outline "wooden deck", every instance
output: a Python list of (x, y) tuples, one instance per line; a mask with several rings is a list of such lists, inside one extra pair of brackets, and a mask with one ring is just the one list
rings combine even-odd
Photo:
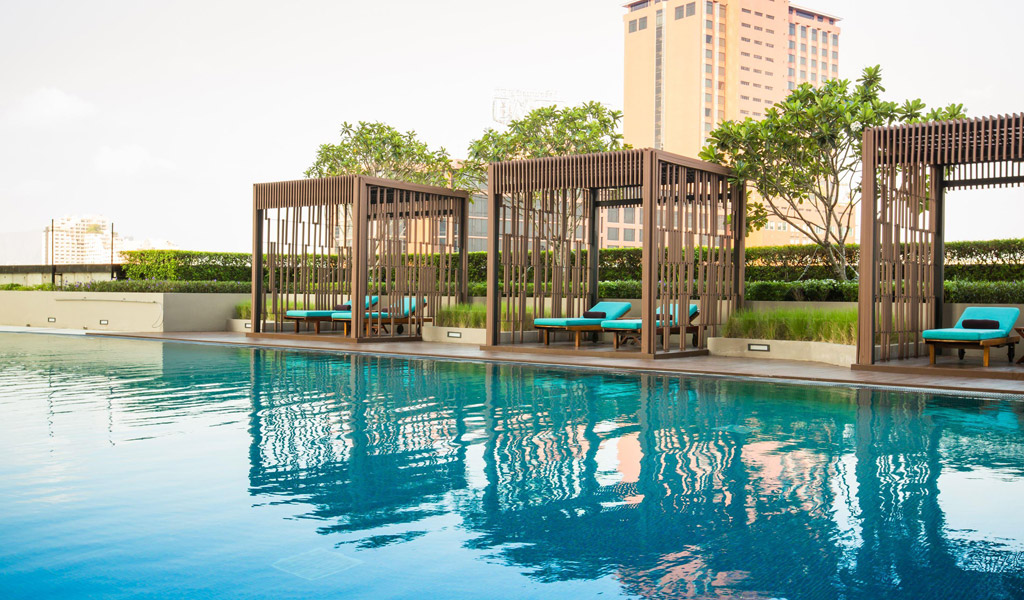
[[(470, 345), (421, 342), (373, 342), (358, 344), (343, 343), (320, 336), (272, 339), (247, 337), (244, 333), (222, 332), (140, 333), (119, 333), (89, 332), (90, 335), (150, 340), (239, 345), (266, 348), (397, 355), (416, 357), (484, 361), (495, 361), (603, 369), (669, 372), (685, 374), (775, 379), (787, 381), (929, 389), (951, 391), (963, 395), (975, 393), (1020, 395), (1024, 400), (1024, 380), (1015, 378), (969, 377), (934, 369), (918, 374), (881, 369), (857, 370), (820, 363), (768, 359), (756, 360), (715, 356), (692, 356), (683, 358), (653, 360), (630, 355), (626, 352), (589, 352), (584, 355), (534, 353), (522, 351), (486, 350)], [(943, 357), (938, 367), (943, 366), (956, 357)]]

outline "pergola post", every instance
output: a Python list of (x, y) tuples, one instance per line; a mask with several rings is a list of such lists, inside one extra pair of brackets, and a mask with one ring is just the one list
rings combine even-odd
[(488, 205), (487, 238), (487, 276), (486, 335), (487, 345), (497, 345), (500, 340), (500, 310), (501, 292), (498, 288), (499, 252), (499, 238), (501, 229), (501, 214), (500, 207), (502, 200), (501, 195), (495, 193), (495, 174), (493, 165), (489, 165), (487, 169)]
[(352, 339), (362, 338), (365, 319), (364, 300), (367, 295), (368, 261), (368, 206), (369, 198), (368, 187), (361, 176), (353, 177), (353, 202), (354, 206), (353, 227), (351, 280), (350, 284), (351, 324), (349, 334)]
[(735, 270), (734, 290), (735, 298), (735, 309), (742, 309), (745, 287), (745, 244), (747, 221), (746, 202), (747, 198), (746, 191), (746, 182), (732, 185), (733, 196), (732, 205), (736, 213), (736, 221), (734, 228), (733, 262)]
[(250, 331), (256, 333), (262, 332), (263, 312), (263, 225), (264, 211), (258, 208), (257, 201), (257, 189), (254, 184), (253, 189), (254, 204), (253, 213), (253, 245), (251, 259), (252, 278), (251, 293), (251, 314)]
[(459, 231), (458, 241), (460, 253), (460, 277), (457, 302), (461, 303), (465, 303), (469, 302), (468, 288), (468, 218), (470, 197), (468, 196), (458, 203), (460, 207), (460, 213), (457, 220)]
[(875, 182), (876, 172), (876, 154), (874, 144), (874, 136), (872, 130), (865, 130), (863, 135), (861, 221), (858, 300), (858, 326), (857, 363), (865, 366), (874, 362), (875, 315), (874, 304), (877, 288), (877, 270), (878, 251), (875, 238), (877, 227), (877, 195)]
[[(930, 170), (932, 208), (934, 221), (933, 266), (934, 320), (931, 327), (938, 328), (943, 327), (944, 309), (944, 247), (945, 225), (945, 185), (944, 168), (933, 165)], [(936, 348), (937, 352), (941, 353), (941, 348)]]
[(656, 348), (655, 315), (657, 259), (655, 248), (655, 234), (659, 226), (655, 206), (658, 160), (654, 150), (644, 150), (641, 156), (642, 179), (641, 206), (646, 223), (643, 229), (641, 304), (641, 319), (642, 327), (640, 352), (644, 355), (654, 355)]
[(598, 188), (590, 188), (590, 201), (588, 219), (589, 228), (587, 242), (588, 278), (589, 306), (594, 306), (599, 300), (599, 257), (598, 210), (599, 192)]

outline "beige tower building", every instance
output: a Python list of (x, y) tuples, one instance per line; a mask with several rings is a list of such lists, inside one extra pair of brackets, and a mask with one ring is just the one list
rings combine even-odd
[[(623, 21), (625, 43), (624, 114), (624, 139), (634, 147), (652, 147), (688, 156), (697, 156), (710, 132), (722, 121), (762, 117), (770, 106), (782, 100), (798, 85), (807, 81), (813, 85), (838, 76), (839, 42), (839, 17), (790, 4), (787, 0), (638, 0), (627, 5)], [(786, 223), (772, 216), (769, 227), (748, 237), (748, 245), (803, 243), (810, 241), (782, 226)], [(639, 246), (624, 240), (627, 224), (607, 222), (602, 232), (606, 246)]]

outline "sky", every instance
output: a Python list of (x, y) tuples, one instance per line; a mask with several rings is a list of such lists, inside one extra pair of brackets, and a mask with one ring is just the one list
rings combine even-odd
[[(245, 251), (251, 247), (251, 183), (301, 178), (321, 143), (336, 142), (342, 121), (384, 121), (461, 157), (470, 141), (493, 125), (492, 105), (496, 89), (548, 92), (566, 104), (595, 100), (622, 108), (622, 0), (518, 0), (514, 2), (390, 1), (101, 1), (0, 0), (0, 237), (16, 244), (13, 232), (41, 232), (50, 219), (72, 214), (102, 214), (113, 220), (118, 231), (134, 237), (168, 239), (187, 249)], [(921, 98), (930, 106), (962, 101), (972, 117), (1024, 111), (1024, 78), (1017, 77), (1019, 23), (1024, 22), (1024, 3), (986, 0), (971, 2), (894, 2), (890, 0), (806, 0), (807, 6), (842, 17), (840, 77), (855, 78), (864, 65), (881, 64), (889, 99)], [(946, 239), (984, 239), (1024, 236), (1024, 188), (950, 194)]]

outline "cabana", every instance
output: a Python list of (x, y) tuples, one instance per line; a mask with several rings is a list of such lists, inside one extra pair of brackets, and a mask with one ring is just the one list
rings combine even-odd
[(269, 335), (310, 339), (313, 334), (291, 332), (299, 323), (284, 321), (289, 310), (302, 309), (299, 315), (312, 322), (324, 319), (344, 323), (339, 332), (316, 324), (320, 339), (356, 342), (420, 339), (420, 330), (442, 305), (465, 301), (467, 294), (466, 226), (468, 193), (448, 189), (357, 175), (254, 184), (253, 241), (253, 279), (251, 336)]
[[(536, 352), (608, 355), (612, 345), (542, 345), (533, 327), (534, 317), (564, 318), (582, 322), (583, 313), (598, 303), (600, 225), (608, 209), (628, 207), (640, 208), (640, 239), (642, 243), (642, 287), (639, 314), (642, 323), (638, 354), (652, 358), (706, 354), (706, 338), (717, 334), (725, 318), (742, 300), (744, 275), (745, 187), (731, 181), (729, 168), (652, 149), (637, 149), (593, 154), (493, 163), (488, 169), (488, 276), (487, 348)], [(671, 331), (674, 320), (657, 318), (697, 303), (701, 319), (695, 347), (686, 348), (686, 336)], [(619, 352), (636, 358), (636, 352)]]
[[(856, 369), (875, 369), (917, 373), (937, 373), (987, 377), (1024, 378), (1020, 368), (968, 369), (954, 359), (932, 367), (927, 359), (890, 362), (894, 359), (920, 359), (942, 344), (928, 345), (923, 338), (924, 331), (951, 328), (958, 322), (951, 311), (944, 310), (943, 288), (946, 191), (1024, 185), (1024, 114), (876, 128), (864, 132), (859, 294), (859, 330)], [(1005, 220), (1007, 215), (991, 214), (992, 219)]]

